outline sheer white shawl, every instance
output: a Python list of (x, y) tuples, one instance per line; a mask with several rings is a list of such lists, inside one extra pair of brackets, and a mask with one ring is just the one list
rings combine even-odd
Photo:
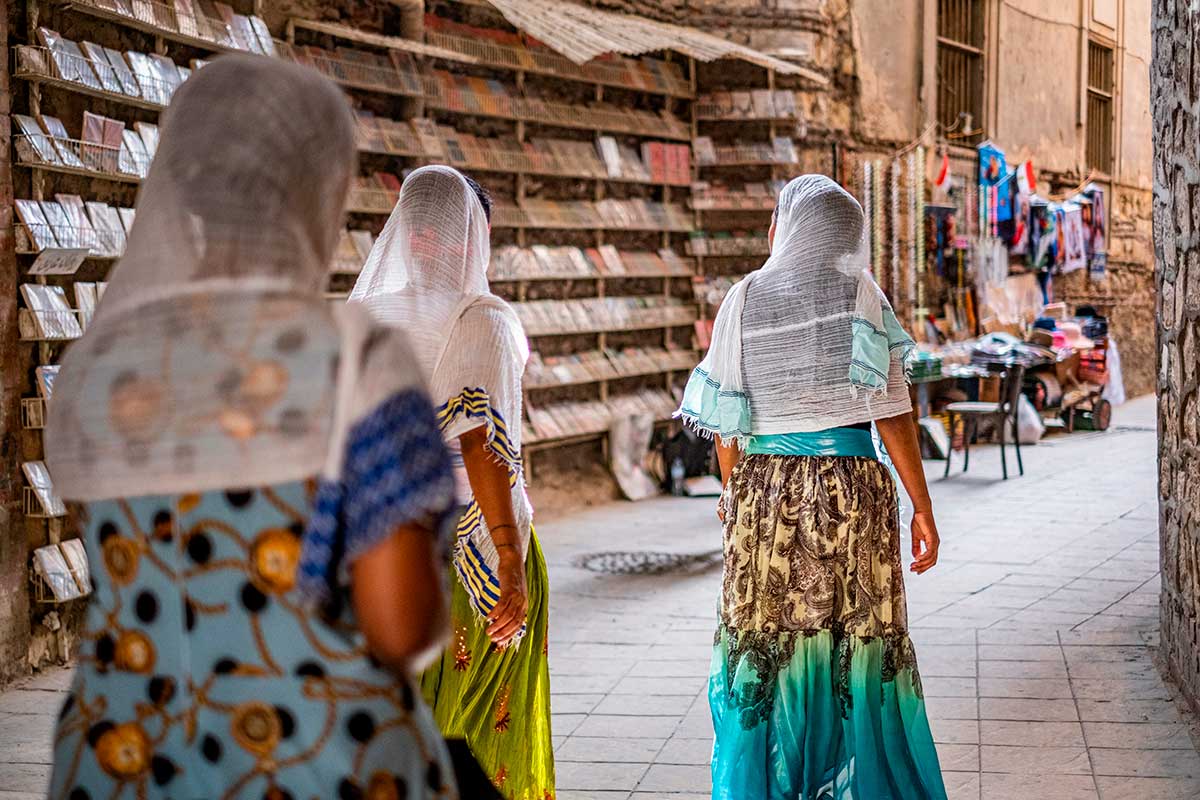
[(66, 352), (50, 408), (46, 436), (47, 459), (59, 491), (67, 499), (87, 500), (274, 484), (324, 474), (335, 478), (341, 465), (341, 441), (346, 425), (372, 401), (421, 381), (411, 360), (368, 382), (338, 380), (338, 359), (362, 343), (369, 320), (365, 314), (332, 314), (322, 295), (354, 165), (354, 122), (342, 92), (312, 70), (260, 57), (227, 56), (202, 69), (180, 89), (164, 116), (161, 143), (138, 200), (136, 220), (127, 247), (87, 333)]
[(718, 313), (709, 352), (694, 372), (677, 415), (701, 432), (743, 442), (752, 435), (812, 432), (901, 414), (911, 408), (905, 381), (905, 364), (915, 345), (899, 326), (886, 299), (870, 275), (862, 209), (853, 197), (825, 175), (804, 175), (793, 180), (782, 190), (775, 213), (775, 235), (769, 260), (729, 292)]
[[(457, 437), (473, 428), (487, 426), (489, 451), (508, 466), (522, 554), (528, 551), (532, 513), (525, 489), (521, 459), (522, 406), (521, 378), (528, 355), (528, 344), (517, 314), (506, 302), (490, 293), (486, 274), (490, 256), (489, 229), (482, 204), (461, 174), (448, 166), (428, 166), (413, 171), (404, 181), (397, 205), (376, 242), (350, 296), (350, 303), (363, 303), (378, 321), (404, 329), (429, 382), (431, 394), (449, 447), (457, 454)], [(484, 586), (494, 579), (498, 557), (481, 513), (471, 497), (459, 463), (460, 497), (469, 507), (460, 528), (455, 564), (477, 610), (485, 614), (491, 606)]]

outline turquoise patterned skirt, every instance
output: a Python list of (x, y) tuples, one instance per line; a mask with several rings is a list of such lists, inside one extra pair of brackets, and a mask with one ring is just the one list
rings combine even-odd
[(723, 498), (725, 567), (719, 627), (715, 638), (709, 692), (715, 735), (712, 769), (713, 800), (945, 800), (946, 795), (926, 714), (914, 649), (907, 634), (895, 485), (886, 465), (867, 457), (748, 454), (736, 465)]

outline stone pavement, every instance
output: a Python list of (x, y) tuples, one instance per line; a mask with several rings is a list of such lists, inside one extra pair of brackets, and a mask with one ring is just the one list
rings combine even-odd
[[(983, 447), (974, 454), (971, 471), (940, 482), (940, 463), (928, 463), (943, 544), (940, 565), (928, 575), (908, 578), (910, 617), (934, 732), (952, 800), (1200, 799), (1200, 759), (1193, 745), (1191, 724), (1152, 664), (1157, 625), (1158, 575), (1154, 404), (1148, 397), (1118, 409), (1114, 429), (1105, 434), (1060, 435), (1026, 450), (1026, 477), (1000, 482), (998, 450)], [(657, 575), (601, 575), (578, 566), (583, 555), (627, 551), (703, 554), (719, 548), (719, 529), (710, 500), (662, 498), (637, 504), (610, 504), (538, 525), (552, 582), (551, 661), (559, 800), (698, 800), (708, 797), (711, 732), (705, 689), (720, 572), (719, 562), (700, 560), (674, 572)], [(0, 800), (38, 796), (46, 776), (52, 720), (68, 672), (61, 670), (43, 675), (0, 697)]]

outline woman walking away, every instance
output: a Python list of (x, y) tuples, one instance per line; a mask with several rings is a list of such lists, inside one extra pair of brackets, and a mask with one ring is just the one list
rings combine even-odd
[(457, 530), (452, 597), (452, 639), (448, 650), (422, 677), (422, 688), (446, 737), (465, 739), (473, 755), (508, 800), (547, 800), (554, 792), (547, 643), (548, 600), (546, 566), (531, 525), (532, 512), (525, 492), (521, 456), (521, 378), (528, 352), (525, 335), (513, 309), (489, 291), (486, 272), (490, 254), (488, 218), (490, 199), (474, 184), (450, 167), (434, 166), (415, 170), (403, 183), (398, 204), (374, 247), (350, 298), (364, 303), (379, 320), (407, 330), (430, 384), (444, 438), (457, 456), (458, 497), (464, 508)]
[(95, 584), (72, 686), (57, 728), (52, 798), (446, 798), (459, 797), (444, 743), (411, 675), (443, 641), (445, 548), (436, 533), (453, 508), (453, 473), (418, 368), (400, 334), (375, 327), (362, 309), (331, 309), (322, 294), (354, 163), (354, 127), (345, 99), (335, 86), (306, 68), (258, 57), (220, 57), (182, 86), (165, 115), (162, 140), (141, 195), (127, 249), (88, 333), (66, 353), (47, 431), (47, 457), (63, 497), (83, 504), (84, 535)]
[(876, 456), (869, 424), (874, 422), (917, 509), (913, 522), (913, 572), (922, 573), (936, 563), (938, 540), (919, 454), (903, 366), (914, 347), (866, 270), (862, 209), (850, 195), (826, 177), (810, 175), (795, 179), (782, 190), (769, 234), (771, 257), (730, 292), (718, 313), (711, 349), (689, 381), (679, 415), (700, 431), (716, 436), (725, 490), (718, 509), (724, 524), (724, 577), (709, 689), (716, 738), (712, 763), (715, 800), (944, 800), (946, 795), (926, 715), (913, 647), (908, 638), (900, 552), (897, 492), (889, 470)]

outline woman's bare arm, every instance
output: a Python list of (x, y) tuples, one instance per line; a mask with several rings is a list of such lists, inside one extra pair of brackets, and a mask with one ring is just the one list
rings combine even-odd
[(740, 459), (741, 455), (741, 451), (736, 440), (727, 445), (720, 437), (716, 437), (716, 448), (718, 461), (721, 474), (721, 480), (723, 486), (727, 484), (732, 471)]
[(518, 633), (526, 618), (528, 605), (526, 579), (512, 499), (509, 471), (506, 465), (487, 449), (487, 429), (481, 426), (466, 432), (459, 437), (463, 459), (473, 496), (480, 507), (499, 556), (500, 600), (489, 618), (488, 636), (497, 644), (505, 643)]
[(919, 575), (936, 565), (940, 541), (933, 515), (931, 502), (921, 459), (917, 430), (911, 414), (906, 413), (893, 417), (874, 421), (900, 479), (914, 504), (914, 513), (912, 525), (912, 552), (914, 559), (911, 570)]
[(426, 527), (412, 524), (398, 527), (393, 534), (356, 558), (350, 568), (351, 598), (357, 620), (365, 635), (369, 651), (381, 662), (399, 672), (414, 674), (428, 664), (445, 643), (449, 615), (443, 585), (444, 568), (435, 554), (436, 543), (434, 534)]

